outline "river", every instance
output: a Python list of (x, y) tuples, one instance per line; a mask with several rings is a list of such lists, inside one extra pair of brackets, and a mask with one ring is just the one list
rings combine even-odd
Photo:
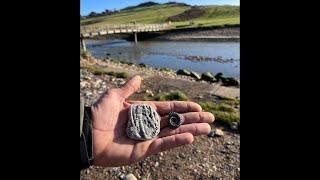
[(107, 55), (114, 59), (128, 62), (132, 62), (136, 64), (144, 63), (152, 67), (165, 67), (173, 69), (173, 70), (184, 69), (201, 73), (208, 71), (214, 73), (222, 72), (226, 76), (231, 77), (240, 78), (240, 42), (210, 42), (188, 41), (142, 41), (137, 43), (116, 39), (114, 40), (87, 40), (86, 43), (87, 48), (93, 56), (100, 59), (106, 57)]

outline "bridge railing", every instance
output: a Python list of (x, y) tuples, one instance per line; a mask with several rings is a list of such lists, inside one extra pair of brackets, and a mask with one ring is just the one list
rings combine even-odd
[(110, 24), (95, 26), (81, 26), (80, 29), (80, 33), (82, 34), (87, 33), (91, 33), (105, 31), (126, 30), (130, 29), (131, 30), (135, 30), (140, 31), (138, 30), (155, 29), (159, 29), (161, 30), (166, 29), (170, 27), (171, 23), (165, 23), (161, 24)]

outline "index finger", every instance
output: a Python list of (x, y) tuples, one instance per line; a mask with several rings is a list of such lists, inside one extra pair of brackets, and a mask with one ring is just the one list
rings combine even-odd
[(187, 101), (131, 101), (129, 102), (136, 103), (141, 103), (154, 104), (158, 113), (161, 115), (165, 115), (172, 111), (179, 113), (196, 112), (201, 112), (202, 110), (201, 106), (198, 104), (193, 102)]

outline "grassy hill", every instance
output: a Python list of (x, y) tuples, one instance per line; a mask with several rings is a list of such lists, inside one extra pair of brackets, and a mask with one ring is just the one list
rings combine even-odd
[[(190, 10), (193, 7), (188, 6), (173, 4), (161, 4), (145, 7), (139, 7), (122, 10), (120, 12), (110, 15), (89, 18), (81, 20), (81, 25), (92, 25), (115, 24), (128, 24), (136, 22), (136, 23), (143, 24), (162, 23), (166, 22), (169, 17), (176, 16), (182, 14), (186, 11)], [(222, 25), (229, 24), (229, 25), (240, 24), (240, 6), (203, 6), (199, 7), (205, 12), (201, 16), (188, 19), (189, 20), (179, 21), (173, 22), (173, 27), (179, 28), (202, 27)]]

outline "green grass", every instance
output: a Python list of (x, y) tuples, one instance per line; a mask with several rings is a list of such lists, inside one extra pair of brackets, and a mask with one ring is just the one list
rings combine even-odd
[(81, 24), (90, 22), (98, 22), (93, 24), (95, 25), (110, 24), (127, 24), (135, 22), (141, 24), (163, 23), (164, 23), (167, 18), (181, 13), (190, 8), (188, 7), (177, 6), (165, 5), (154, 5), (156, 6), (144, 7), (137, 8), (130, 10), (125, 10), (115, 14), (107, 16), (95, 17), (83, 20), (80, 20)]
[(215, 118), (216, 121), (221, 123), (240, 122), (240, 114), (239, 110), (234, 108), (227, 104), (222, 103), (218, 104), (215, 104), (211, 102), (201, 102), (199, 103), (203, 110), (204, 111), (210, 112), (214, 114)]
[[(80, 21), (82, 25), (89, 24), (96, 26), (96, 25), (113, 24), (127, 24), (134, 23), (134, 21), (139, 24), (143, 24), (164, 23), (168, 17), (180, 14), (191, 8), (184, 6), (160, 5), (156, 5), (154, 6), (146, 7), (142, 7), (129, 10), (124, 10), (118, 13), (111, 15), (96, 17), (85, 19)], [(222, 26), (227, 24), (232, 25), (240, 25), (240, 6), (204, 6), (205, 14), (200, 17), (187, 21), (177, 22), (173, 22), (172, 25), (173, 28), (188, 28), (201, 27)]]
[(163, 93), (159, 93), (154, 96), (150, 98), (151, 97), (146, 98), (146, 100), (163, 101), (171, 101), (175, 100), (180, 101), (185, 101), (189, 99), (183, 92), (179, 91), (175, 91), (173, 92)]
[(239, 105), (240, 105), (240, 100), (238, 99), (231, 98), (222, 96), (218, 96), (216, 95), (218, 99), (220, 102), (221, 103), (227, 104), (232, 106)]

